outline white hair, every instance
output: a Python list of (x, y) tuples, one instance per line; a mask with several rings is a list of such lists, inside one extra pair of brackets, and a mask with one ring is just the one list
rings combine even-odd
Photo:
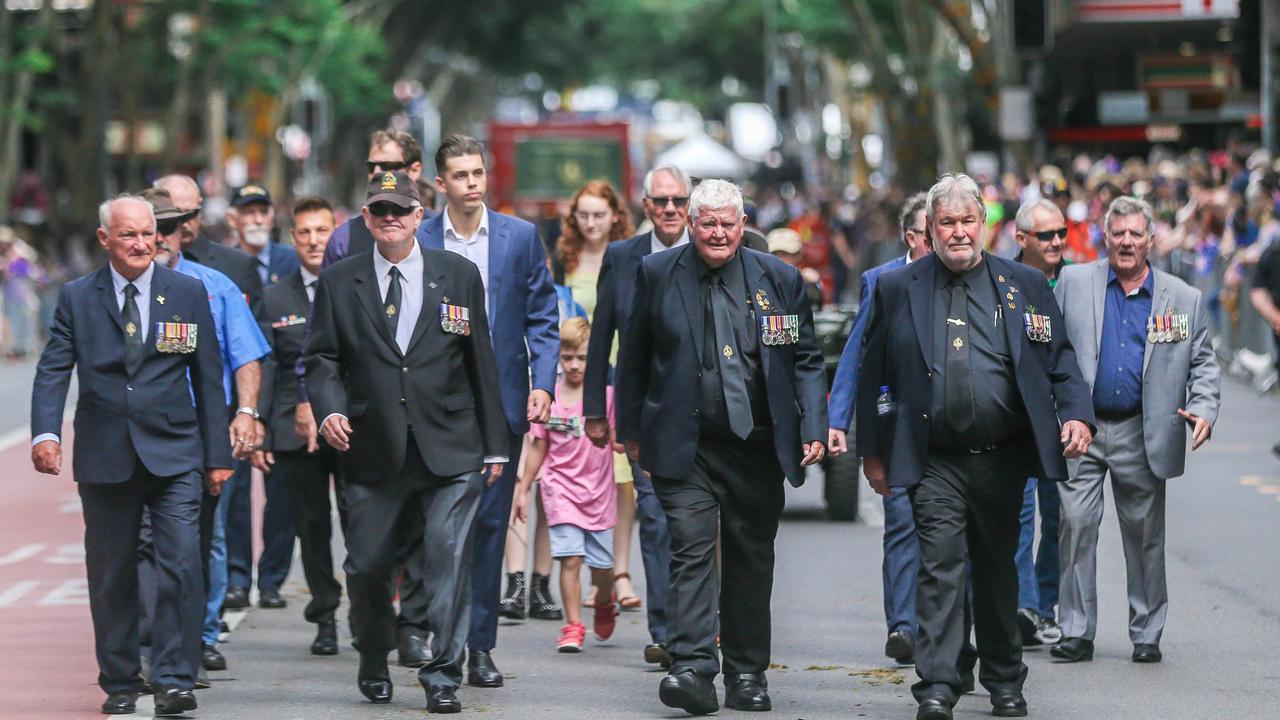
[(1131, 196), (1121, 196), (1113, 200), (1105, 214), (1104, 229), (1108, 236), (1111, 232), (1112, 217), (1136, 215), (1140, 214), (1144, 217), (1146, 234), (1151, 234), (1154, 229), (1153, 211), (1151, 205), (1144, 200)]
[(104, 230), (109, 231), (112, 219), (113, 208), (117, 203), (126, 201), (140, 203), (146, 208), (153, 224), (155, 223), (154, 208), (150, 201), (140, 196), (126, 193), (109, 199), (99, 205), (98, 212), (100, 227)]
[(708, 179), (703, 181), (693, 189), (690, 197), (689, 212), (690, 218), (696, 219), (703, 208), (714, 209), (731, 208), (738, 217), (743, 215), (744, 202), (741, 190), (739, 186), (729, 181), (717, 179)]
[(986, 208), (979, 185), (969, 176), (963, 173), (944, 173), (939, 179), (928, 191), (926, 206), (927, 224), (933, 225), (937, 207), (942, 201), (956, 197), (964, 201), (976, 204), (979, 213), (984, 224), (986, 220)]
[(1056, 204), (1045, 198), (1039, 198), (1033, 201), (1024, 203), (1019, 207), (1015, 217), (1015, 227), (1018, 231), (1026, 233), (1030, 232), (1034, 224), (1031, 216), (1037, 209), (1045, 211), (1062, 217), (1062, 213)]
[(690, 177), (679, 167), (673, 164), (663, 164), (652, 169), (645, 175), (642, 186), (644, 194), (652, 198), (652, 190), (655, 177), (658, 173), (665, 173), (670, 175), (681, 183), (687, 193), (692, 186)]

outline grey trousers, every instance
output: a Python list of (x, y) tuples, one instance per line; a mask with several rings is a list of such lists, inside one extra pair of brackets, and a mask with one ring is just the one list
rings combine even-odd
[(1154, 476), (1148, 463), (1144, 443), (1142, 415), (1119, 421), (1098, 420), (1096, 437), (1085, 456), (1069, 463), (1070, 479), (1059, 486), (1061, 502), (1060, 552), (1061, 574), (1059, 613), (1063, 636), (1094, 640), (1097, 627), (1097, 546), (1104, 505), (1104, 479), (1110, 473), (1114, 504), (1118, 516), (1126, 564), (1130, 639), (1135, 644), (1159, 644), (1168, 610), (1165, 565), (1165, 479)]
[(348, 510), (346, 575), (351, 606), (351, 626), (361, 656), (384, 657), (396, 644), (396, 619), (388, 579), (400, 540), (397, 520), (409, 512), (420, 515), (424, 548), (421, 574), (427, 621), (434, 632), (431, 661), (419, 670), (419, 681), (425, 686), (439, 685), (457, 687), (462, 680), (462, 664), (470, 619), (472, 527), (485, 482), (479, 471), (448, 477), (433, 476), (422, 464), (415, 444), (410, 441), (406, 471), (388, 482), (368, 485), (344, 483), (343, 494)]

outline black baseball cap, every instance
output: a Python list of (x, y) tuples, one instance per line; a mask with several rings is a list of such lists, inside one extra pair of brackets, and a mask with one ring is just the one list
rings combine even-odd
[(253, 184), (249, 184), (238, 188), (233, 194), (229, 205), (235, 208), (239, 208), (252, 203), (264, 203), (268, 205), (273, 205), (270, 195), (266, 189), (261, 186)]
[(421, 202), (416, 182), (411, 179), (406, 172), (385, 172), (375, 175), (370, 181), (366, 192), (365, 208), (379, 202), (389, 202), (404, 208), (413, 208), (419, 206)]

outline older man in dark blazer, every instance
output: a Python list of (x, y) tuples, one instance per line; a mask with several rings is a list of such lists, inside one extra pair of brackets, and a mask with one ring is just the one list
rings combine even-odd
[(156, 223), (150, 203), (138, 196), (120, 196), (101, 205), (98, 238), (110, 258), (108, 266), (68, 284), (61, 291), (48, 343), (38, 364), (32, 399), (33, 462), (38, 472), (60, 474), (63, 411), (73, 369), (77, 371), (80, 395), (74, 422), (76, 445), (73, 468), (84, 512), (86, 561), (100, 685), (109, 695), (101, 710), (107, 714), (132, 714), (141, 684), (139, 654), (137, 548), (142, 512), (149, 508), (160, 584), (153, 622), (150, 684), (155, 690), (156, 715), (169, 715), (194, 710), (195, 659), (199, 657), (204, 592), (200, 573), (199, 528), (202, 481), (215, 496), (231, 472), (231, 449), (227, 431), (222, 363), (206, 292), (200, 282), (155, 264)]
[[(703, 715), (719, 709), (712, 678), (724, 667), (727, 707), (745, 710), (771, 709), (765, 676), (770, 657), (770, 611), (775, 537), (784, 499), (784, 476), (797, 486), (803, 482), (803, 467), (822, 459), (827, 432), (825, 375), (799, 271), (770, 256), (741, 247), (745, 218), (740, 190), (728, 181), (706, 180), (693, 191), (690, 202), (690, 246), (649, 256), (641, 264), (634, 307), (620, 356), (618, 434), (643, 469), (651, 474), (671, 532), (671, 585), (668, 600), (668, 645), (674, 663), (658, 689), (663, 704)], [(720, 574), (716, 569), (716, 547), (719, 533), (723, 557)]]
[(1094, 418), (1089, 396), (1051, 292), (1039, 270), (982, 252), (985, 208), (979, 187), (968, 175), (944, 175), (926, 196), (926, 223), (935, 253), (879, 278), (857, 388), (857, 449), (872, 487), (883, 496), (893, 487), (909, 487), (921, 558), (916, 602), (920, 636), (916, 651), (918, 720), (948, 720), (963, 689), (958, 663), (968, 632), (964, 575), (966, 559), (972, 568), (973, 608), (982, 683), (990, 692), (994, 715), (1006, 718), (1028, 714), (1022, 688), (1026, 676), (1017, 621), (1017, 578), (1013, 560), (1019, 533), (1019, 514), (1026, 476), (1065, 480), (1065, 457), (1078, 457), (1089, 446)]
[(456, 690), (462, 679), (462, 663), (469, 624), (473, 524), (485, 485), (482, 468), (488, 464), (492, 480), (499, 478), (509, 451), (494, 356), (486, 317), (484, 288), (477, 267), (453, 253), (422, 248), (412, 235), (423, 215), (416, 186), (405, 173), (386, 173), (371, 182), (363, 213), (377, 244), (372, 252), (349, 257), (322, 272), (316, 294), (311, 333), (303, 355), (311, 401), (325, 441), (340, 453), (348, 520), (346, 572), (352, 605), (351, 623), (360, 656), (358, 688), (372, 703), (390, 702), (392, 691), (386, 656), (396, 644), (395, 619), (388, 580), (398, 542), (396, 521), (413, 517), (421, 523), (423, 548), (422, 587), (433, 637), (432, 660), (418, 671), (430, 713), (460, 712)]

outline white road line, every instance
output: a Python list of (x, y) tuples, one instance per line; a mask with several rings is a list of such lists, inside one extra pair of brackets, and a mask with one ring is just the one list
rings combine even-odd
[(0, 593), (0, 607), (11, 607), (40, 583), (34, 579), (15, 582), (12, 586)]

